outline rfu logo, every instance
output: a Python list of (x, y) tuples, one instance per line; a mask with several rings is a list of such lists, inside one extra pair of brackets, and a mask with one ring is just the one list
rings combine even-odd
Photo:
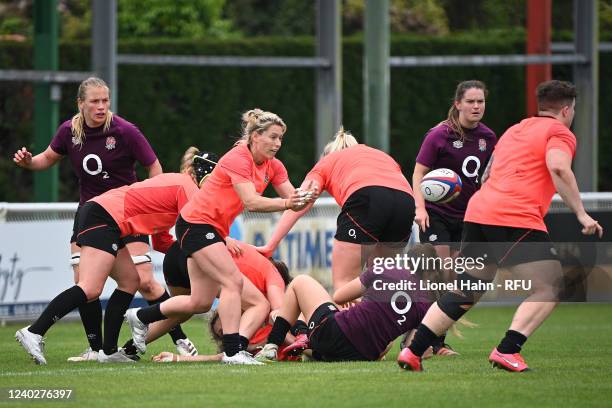
[(0, 302), (4, 302), (9, 288), (14, 288), (12, 301), (16, 301), (18, 300), (24, 276), (29, 272), (42, 271), (51, 271), (52, 267), (31, 267), (23, 269), (18, 267), (17, 265), (20, 260), (16, 252), (9, 260), (9, 264), (8, 268), (4, 268), (2, 262), (3, 258), (0, 254)]
[(106, 142), (105, 146), (107, 150), (110, 150), (115, 149), (116, 145), (116, 139), (112, 136), (110, 136), (106, 138)]

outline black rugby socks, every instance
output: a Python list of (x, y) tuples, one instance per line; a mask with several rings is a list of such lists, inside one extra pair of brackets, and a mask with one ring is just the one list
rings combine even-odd
[(307, 323), (301, 320), (297, 320), (295, 324), (291, 327), (290, 332), (293, 336), (297, 336), (301, 334), (308, 334), (308, 328)]
[(418, 328), (412, 341), (408, 348), (417, 356), (421, 357), (427, 349), (430, 346), (434, 343), (439, 336), (432, 332), (428, 327), (421, 323)]
[(125, 354), (132, 356), (132, 355), (136, 355), (138, 352), (134, 344), (133, 339), (129, 339), (124, 345), (123, 348), (125, 352)]
[(102, 347), (102, 309), (100, 299), (95, 300), (79, 306), (79, 312), (90, 348), (94, 351), (99, 351)]
[[(179, 324), (172, 329), (168, 333), (172, 339), (174, 344), (176, 344), (178, 340), (184, 339), (188, 338)], [(166, 300), (170, 299), (169, 293), (165, 291), (158, 299), (146, 302), (150, 305), (153, 305), (161, 303)]]
[(240, 335), (239, 334), (240, 344), (240, 349), (246, 351), (247, 351), (249, 342), (249, 339), (244, 336)]
[(519, 353), (527, 339), (528, 338), (519, 332), (512, 330), (508, 330), (505, 335), (505, 336), (497, 347), (498, 352), (505, 354), (512, 354)]
[(283, 318), (279, 316), (277, 316), (272, 329), (268, 338), (267, 343), (275, 344), (280, 347), (283, 343), (287, 333), (290, 330), (291, 326), (289, 322)]
[(105, 354), (109, 355), (117, 352), (117, 345), (119, 334), (125, 313), (129, 307), (134, 295), (120, 290), (116, 289), (109, 299), (104, 316), (104, 336), (103, 349)]
[(160, 303), (144, 308), (139, 309), (137, 312), (137, 316), (139, 320), (143, 323), (148, 324), (158, 321), (167, 319), (167, 317), (163, 315), (160, 309)]
[(28, 329), (31, 332), (43, 336), (55, 322), (59, 320), (74, 309), (87, 302), (87, 295), (77, 284), (61, 293), (52, 300), (39, 317)]
[(237, 333), (232, 333), (230, 334), (224, 334), (222, 340), (223, 345), (223, 349), (227, 357), (231, 357), (239, 352), (241, 348), (241, 344), (240, 335)]

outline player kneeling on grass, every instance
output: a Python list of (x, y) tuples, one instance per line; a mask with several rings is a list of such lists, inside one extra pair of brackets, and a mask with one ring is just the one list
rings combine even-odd
[(33, 324), (17, 331), (15, 335), (16, 339), (37, 364), (46, 364), (43, 348), (43, 336), (55, 323), (75, 308), (98, 299), (109, 276), (117, 282), (117, 287), (109, 299), (104, 318), (104, 333), (103, 346), (98, 355), (98, 362), (133, 362), (130, 358), (116, 347), (124, 314), (128, 308), (140, 283), (133, 261), (121, 238), (136, 234), (155, 234), (168, 231), (174, 224), (181, 209), (194, 194), (208, 173), (197, 173), (194, 164), (197, 158), (205, 155), (192, 146), (182, 158), (181, 173), (164, 173), (144, 181), (110, 190), (86, 202), (79, 210), (77, 242), (81, 249), (79, 280), (77, 284), (56, 296)]
[[(301, 275), (293, 279), (287, 289), (283, 303), (275, 321), (266, 345), (255, 357), (261, 361), (278, 361), (278, 350), (291, 326), (301, 312), (308, 321), (310, 347), (314, 359), (322, 361), (372, 361), (381, 359), (391, 343), (399, 336), (418, 326), (431, 304), (430, 294), (416, 290), (395, 290), (396, 285), (407, 282), (417, 282), (421, 275), (412, 272), (408, 269), (390, 268), (380, 271), (370, 266), (364, 273), (337, 290), (332, 298), (321, 284), (308, 275)], [(436, 257), (435, 249), (429, 244), (415, 246), (407, 255), (414, 257)], [(362, 296), (361, 301), (347, 309), (339, 310), (337, 305), (353, 301)], [(414, 271), (429, 274), (428, 279), (438, 281), (440, 277), (439, 271)]]

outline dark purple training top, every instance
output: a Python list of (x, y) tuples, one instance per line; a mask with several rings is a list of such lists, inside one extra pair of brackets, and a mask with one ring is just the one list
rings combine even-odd
[(73, 143), (70, 120), (63, 123), (58, 129), (50, 144), (51, 149), (61, 155), (67, 155), (70, 159), (73, 170), (79, 179), (80, 197), (80, 206), (88, 200), (109, 190), (136, 182), (135, 163), (138, 162), (145, 167), (152, 165), (157, 159), (155, 153), (147, 140), (136, 126), (114, 114), (109, 131), (103, 132), (103, 126), (96, 128), (90, 128), (84, 125), (85, 137), (84, 143), (80, 146)]
[(458, 135), (447, 125), (443, 123), (431, 129), (426, 135), (415, 161), (431, 169), (446, 168), (453, 170), (462, 178), (462, 190), (459, 196), (450, 202), (445, 204), (426, 202), (426, 208), (456, 219), (463, 220), (468, 201), (471, 197), (480, 187), (480, 178), (485, 169), (497, 140), (495, 133), (481, 122), (473, 129), (464, 129), (466, 136), (465, 140), (461, 142)]
[[(361, 302), (350, 308), (336, 313), (335, 319), (339, 327), (355, 348), (368, 360), (377, 360), (389, 343), (408, 331), (418, 326), (431, 304), (425, 292), (418, 290), (418, 276), (410, 274), (409, 270), (397, 269), (387, 269), (381, 274), (374, 274), (373, 269), (369, 269), (360, 276), (361, 283), (367, 289)], [(402, 290), (381, 290), (383, 283), (409, 282), (414, 282), (417, 290), (403, 290), (411, 298), (412, 304), (407, 311), (407, 296), (401, 295), (394, 298), (394, 294)], [(391, 303), (393, 299), (395, 306), (395, 310)]]

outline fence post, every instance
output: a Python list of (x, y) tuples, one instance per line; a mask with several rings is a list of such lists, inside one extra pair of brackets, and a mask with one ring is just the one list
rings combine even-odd
[(390, 52), (389, 29), (389, 0), (366, 0), (365, 15), (364, 83), (364, 117), (365, 143), (388, 153), (389, 149), (389, 105), (390, 73), (389, 56)]
[[(34, 1), (34, 70), (54, 71), (58, 69), (58, 21), (57, 0)], [(61, 95), (61, 89), (59, 84), (44, 82), (35, 82), (34, 87), (34, 97), (35, 101), (34, 116), (34, 142), (33, 154), (37, 154), (46, 149), (59, 122), (59, 102)], [(58, 166), (54, 166), (47, 170), (34, 173), (34, 199), (38, 202), (49, 202), (58, 200)]]

